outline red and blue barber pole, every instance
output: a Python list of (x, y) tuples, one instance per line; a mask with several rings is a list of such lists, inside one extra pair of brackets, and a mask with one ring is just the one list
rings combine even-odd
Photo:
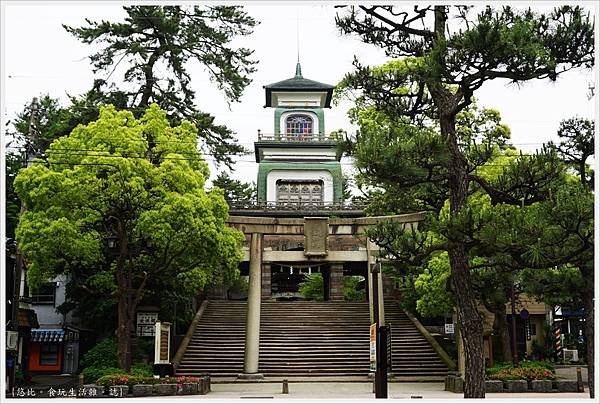
[(562, 357), (562, 352), (561, 331), (560, 326), (558, 326), (554, 331), (554, 346), (555, 356), (557, 360)]

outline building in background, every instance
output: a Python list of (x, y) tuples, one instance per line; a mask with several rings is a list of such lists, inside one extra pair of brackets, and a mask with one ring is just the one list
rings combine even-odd
[(55, 277), (51, 282), (44, 283), (39, 289), (32, 291), (30, 297), (31, 307), (37, 314), (39, 328), (32, 330), (28, 346), (28, 366), (29, 372), (36, 373), (59, 374), (74, 374), (78, 372), (79, 357), (80, 325), (79, 319), (70, 312), (64, 315), (57, 311), (57, 307), (65, 302), (66, 294), (66, 286), (68, 279), (65, 275)]

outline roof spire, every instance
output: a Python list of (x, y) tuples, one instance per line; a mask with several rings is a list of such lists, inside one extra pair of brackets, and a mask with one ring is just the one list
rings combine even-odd
[(295, 77), (298, 78), (302, 78), (301, 68), (300, 61), (299, 42), (299, 14), (297, 9), (297, 61)]

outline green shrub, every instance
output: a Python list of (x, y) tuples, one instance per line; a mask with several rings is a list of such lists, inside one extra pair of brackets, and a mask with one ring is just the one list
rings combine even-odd
[(101, 385), (106, 387), (116, 385), (126, 385), (131, 386), (137, 384), (171, 384), (194, 383), (198, 383), (200, 378), (186, 376), (158, 378), (127, 374), (112, 374), (110, 375), (106, 375), (96, 380), (96, 384)]
[(150, 364), (133, 364), (130, 370), (130, 374), (136, 376), (148, 377), (152, 377), (153, 375), (153, 366)]
[(139, 375), (123, 374), (109, 374), (111, 375), (106, 375), (96, 380), (96, 385), (101, 385), (106, 387), (116, 385), (127, 385), (131, 386), (135, 384), (156, 384), (160, 382), (160, 379), (144, 376)]
[(363, 289), (357, 290), (359, 283), (363, 281), (365, 277), (359, 276), (349, 276), (343, 278), (343, 292), (345, 301), (358, 302), (365, 302), (366, 298), (365, 290)]
[(101, 368), (114, 367), (118, 367), (117, 348), (117, 342), (115, 338), (111, 337), (102, 340), (89, 350), (83, 357), (81, 364), (83, 368), (90, 367)]
[(556, 378), (555, 374), (551, 371), (540, 367), (536, 367), (528, 368), (518, 367), (520, 368), (511, 368), (502, 370), (494, 374), (487, 376), (491, 380), (523, 380), (521, 379), (530, 380), (552, 380)]
[(243, 293), (248, 291), (248, 279), (245, 277), (239, 276), (239, 277), (232, 281), (230, 286), (229, 287), (229, 291), (233, 293)]
[(94, 367), (92, 366), (84, 368), (82, 372), (84, 380), (84, 383), (93, 383), (100, 378), (107, 375), (121, 375), (126, 373), (125, 371), (119, 368), (115, 367)]
[(152, 361), (154, 353), (154, 337), (138, 337), (132, 353), (134, 362), (141, 361)]
[(299, 284), (299, 292), (305, 299), (310, 300), (322, 301), (324, 297), (323, 277), (321, 273), (313, 273), (313, 274), (305, 276), (304, 280)]
[(511, 363), (498, 363), (494, 366), (486, 369), (487, 378), (491, 380), (517, 380), (521, 379), (532, 380), (552, 380), (556, 378), (553, 365), (549, 362), (545, 361), (521, 361), (516, 369)]

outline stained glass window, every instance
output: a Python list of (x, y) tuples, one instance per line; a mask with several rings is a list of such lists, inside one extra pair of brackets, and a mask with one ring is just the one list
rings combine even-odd
[(313, 120), (309, 116), (303, 115), (291, 115), (286, 118), (286, 134), (296, 135), (309, 134), (313, 134)]

